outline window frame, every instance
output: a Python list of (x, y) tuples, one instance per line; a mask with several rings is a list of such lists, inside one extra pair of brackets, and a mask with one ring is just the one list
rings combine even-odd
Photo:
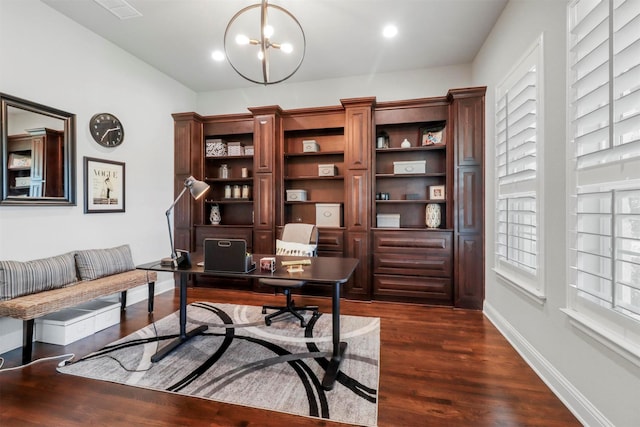
[[(540, 34), (496, 87), (495, 128), (495, 190), (496, 212), (494, 224), (494, 265), (493, 270), (500, 282), (516, 289), (539, 304), (544, 304), (546, 296), (544, 261), (542, 250), (544, 246), (543, 190), (544, 122), (544, 35)], [(515, 83), (523, 80), (534, 65), (535, 67), (535, 170), (534, 177), (516, 178), (517, 172), (501, 175), (500, 145), (501, 132), (500, 123), (501, 103), (505, 100), (507, 92), (515, 87)], [(503, 200), (508, 204), (508, 199), (531, 197), (535, 199), (535, 242), (535, 264), (533, 273), (526, 268), (519, 267), (516, 263), (506, 260), (499, 253), (498, 245), (503, 245), (508, 252), (512, 247), (509, 241), (509, 231), (501, 233), (501, 213), (499, 205)], [(504, 184), (505, 191), (501, 190), (501, 178), (506, 178), (508, 182), (511, 175), (513, 182)], [(503, 153), (506, 157), (509, 152), (508, 146)], [(508, 144), (508, 138), (503, 143)], [(505, 214), (509, 214), (508, 207)], [(510, 222), (507, 218), (507, 227)]]

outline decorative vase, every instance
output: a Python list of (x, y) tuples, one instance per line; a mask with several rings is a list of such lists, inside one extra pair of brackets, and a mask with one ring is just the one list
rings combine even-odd
[(402, 142), (401, 144), (401, 148), (410, 148), (412, 143), (405, 138)]
[(211, 225), (219, 225), (221, 222), (221, 215), (219, 205), (215, 204), (211, 206), (211, 208), (210, 217), (209, 217)]
[(425, 223), (428, 228), (438, 228), (441, 223), (441, 209), (439, 204), (427, 204), (426, 208), (425, 217)]

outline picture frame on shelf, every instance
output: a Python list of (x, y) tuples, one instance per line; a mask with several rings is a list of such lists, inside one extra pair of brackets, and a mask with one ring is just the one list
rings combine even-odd
[(429, 186), (429, 200), (445, 200), (445, 186), (443, 185), (436, 185), (432, 186)]
[(98, 213), (125, 212), (125, 163), (108, 160), (86, 157), (84, 157), (84, 213)]
[(432, 127), (424, 127), (420, 128), (419, 135), (419, 139), (421, 146), (425, 146), (441, 144), (443, 141), (443, 135), (444, 129), (435, 129)]

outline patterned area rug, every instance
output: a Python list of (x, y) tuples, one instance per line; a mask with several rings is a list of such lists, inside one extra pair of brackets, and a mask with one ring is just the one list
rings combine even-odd
[(178, 311), (142, 329), (58, 370), (63, 373), (162, 391), (167, 391), (229, 403), (365, 426), (375, 426), (377, 422), (377, 393), (379, 377), (379, 318), (341, 316), (341, 340), (349, 343), (336, 384), (331, 391), (322, 390), (321, 383), (332, 349), (332, 328), (331, 315), (326, 313), (316, 318), (306, 315), (309, 324), (305, 329), (292, 317), (283, 316), (269, 327), (265, 326), (261, 307), (199, 302), (188, 305), (187, 313), (187, 331), (204, 324), (210, 326), (205, 333), (188, 341), (159, 362), (151, 363), (150, 358), (158, 349), (175, 337), (179, 327)]

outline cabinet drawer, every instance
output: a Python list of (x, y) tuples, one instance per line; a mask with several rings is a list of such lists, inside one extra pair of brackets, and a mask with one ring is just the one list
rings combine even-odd
[(335, 230), (319, 229), (318, 246), (318, 252), (338, 252), (342, 253), (344, 250), (344, 232), (340, 230)]
[(412, 277), (375, 274), (373, 280), (373, 290), (374, 298), (379, 299), (384, 299), (397, 301), (402, 300), (413, 302), (427, 302), (445, 304), (451, 304), (452, 300), (452, 288), (451, 279), (444, 278), (420, 277)]
[(226, 227), (208, 226), (205, 225), (201, 226), (195, 226), (196, 252), (202, 252), (203, 248), (203, 242), (205, 238), (241, 239), (245, 240), (247, 243), (247, 250), (252, 252), (253, 243), (252, 239), (253, 229), (250, 227)]
[(418, 254), (410, 256), (403, 254), (383, 253), (379, 254), (374, 254), (373, 261), (374, 274), (390, 274), (414, 276), (422, 276), (451, 277), (452, 270), (451, 257), (431, 256), (426, 256), (423, 254)]
[(452, 232), (448, 231), (437, 232), (431, 231), (426, 231), (376, 230), (374, 233), (373, 249), (375, 253), (426, 254), (447, 257), (451, 257), (452, 253)]

